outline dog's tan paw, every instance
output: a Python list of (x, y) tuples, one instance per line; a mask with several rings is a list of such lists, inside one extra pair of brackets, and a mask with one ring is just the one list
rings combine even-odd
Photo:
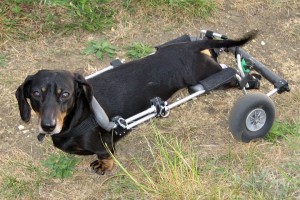
[(93, 171), (94, 172), (98, 174), (104, 175), (106, 171), (107, 172), (110, 172), (113, 168), (114, 164), (114, 160), (110, 157), (109, 158), (100, 160), (96, 160), (91, 163), (90, 166)]

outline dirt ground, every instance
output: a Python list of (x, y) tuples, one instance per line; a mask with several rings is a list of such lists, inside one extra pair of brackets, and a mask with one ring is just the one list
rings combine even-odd
[[(64, 69), (79, 72), (88, 75), (108, 65), (110, 60), (98, 61), (94, 55), (86, 56), (79, 54), (85, 47), (87, 41), (104, 37), (119, 48), (118, 57), (124, 57), (125, 47), (136, 41), (153, 45), (157, 45), (186, 33), (193, 35), (198, 35), (200, 29), (209, 29), (236, 38), (244, 33), (253, 29), (259, 29), (259, 36), (245, 47), (248, 52), (275, 72), (285, 78), (289, 83), (292, 92), (273, 96), (276, 107), (276, 121), (292, 121), (299, 120), (300, 112), (299, 108), (300, 76), (299, 58), (300, 44), (300, 10), (299, 4), (287, 5), (279, 7), (268, 7), (258, 4), (249, 4), (240, 9), (239, 3), (246, 3), (242, 1), (226, 1), (220, 11), (207, 21), (198, 19), (175, 23), (158, 16), (153, 16), (148, 22), (132, 18), (126, 21), (119, 21), (113, 29), (100, 33), (93, 34), (80, 32), (65, 37), (57, 36), (40, 38), (33, 41), (21, 42), (14, 42), (8, 41), (0, 46), (2, 52), (9, 56), (7, 66), (0, 68), (0, 102), (1, 106), (0, 111), (0, 165), (3, 173), (10, 175), (17, 173), (22, 177), (30, 178), (30, 173), (18, 169), (18, 165), (11, 165), (12, 162), (23, 163), (29, 162), (37, 163), (52, 153), (59, 151), (53, 148), (49, 139), (42, 143), (38, 142), (36, 138), (38, 131), (34, 114), (31, 123), (25, 124), (19, 119), (17, 103), (14, 94), (16, 89), (26, 77), (40, 69)], [(230, 148), (234, 151), (242, 151), (248, 148), (250, 144), (243, 144), (233, 139), (228, 129), (228, 115), (231, 108), (238, 97), (242, 95), (241, 91), (236, 89), (215, 91), (175, 109), (167, 119), (161, 119), (157, 123), (160, 132), (182, 139), (187, 138), (193, 142), (193, 147), (200, 159), (215, 156)], [(121, 197), (115, 198), (104, 191), (107, 187), (104, 182), (116, 173), (117, 168), (110, 175), (100, 176), (92, 174), (89, 170), (89, 162), (94, 160), (94, 156), (82, 157), (72, 180), (54, 180), (50, 183), (42, 185), (41, 189), (35, 194), (35, 199), (122, 199)], [(150, 125), (146, 123), (140, 126), (117, 145), (117, 157), (123, 162), (126, 167), (131, 167), (131, 157), (146, 156), (144, 136), (151, 137), (152, 133)], [(258, 143), (263, 150), (275, 156), (282, 149), (282, 157), (278, 158), (280, 162), (284, 162), (285, 148), (274, 146), (262, 141)], [(260, 92), (266, 93), (274, 87), (263, 80)], [(227, 57), (234, 59), (230, 54), (221, 57), (227, 62)], [(23, 124), (24, 130), (18, 126)], [(27, 199), (26, 195), (23, 199)]]

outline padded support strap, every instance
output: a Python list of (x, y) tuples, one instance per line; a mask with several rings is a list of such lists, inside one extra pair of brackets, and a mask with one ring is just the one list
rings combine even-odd
[(236, 70), (232, 68), (228, 67), (219, 72), (214, 74), (203, 80), (199, 82), (204, 88), (206, 92), (210, 91), (219, 87), (227, 83), (233, 79), (231, 78), (235, 78), (236, 72)]
[(107, 131), (111, 131), (115, 125), (115, 123), (110, 121), (107, 115), (103, 109), (95, 98), (96, 97), (93, 97), (91, 102), (91, 106), (95, 117), (95, 119), (100, 126)]

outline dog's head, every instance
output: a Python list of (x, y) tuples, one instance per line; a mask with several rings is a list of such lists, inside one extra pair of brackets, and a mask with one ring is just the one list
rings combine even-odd
[[(22, 85), (19, 86), (16, 92), (16, 97), (18, 101), (21, 119), (27, 123), (31, 117), (31, 108), (36, 112), (39, 118), (39, 129), (40, 133), (46, 133), (51, 135), (60, 133), (63, 127), (64, 119), (74, 108), (78, 99), (84, 97), (89, 103), (92, 98), (92, 93), (90, 85), (86, 81), (83, 76), (65, 71), (41, 70), (34, 75), (28, 76), (25, 80)], [(30, 101), (31, 107), (28, 103), (28, 98)]]

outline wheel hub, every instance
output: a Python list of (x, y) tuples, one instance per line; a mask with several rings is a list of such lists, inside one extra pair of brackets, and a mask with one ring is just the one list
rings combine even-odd
[(266, 113), (263, 109), (259, 108), (252, 110), (248, 115), (246, 119), (246, 126), (248, 130), (253, 131), (257, 131), (261, 129), (265, 124), (266, 120)]

